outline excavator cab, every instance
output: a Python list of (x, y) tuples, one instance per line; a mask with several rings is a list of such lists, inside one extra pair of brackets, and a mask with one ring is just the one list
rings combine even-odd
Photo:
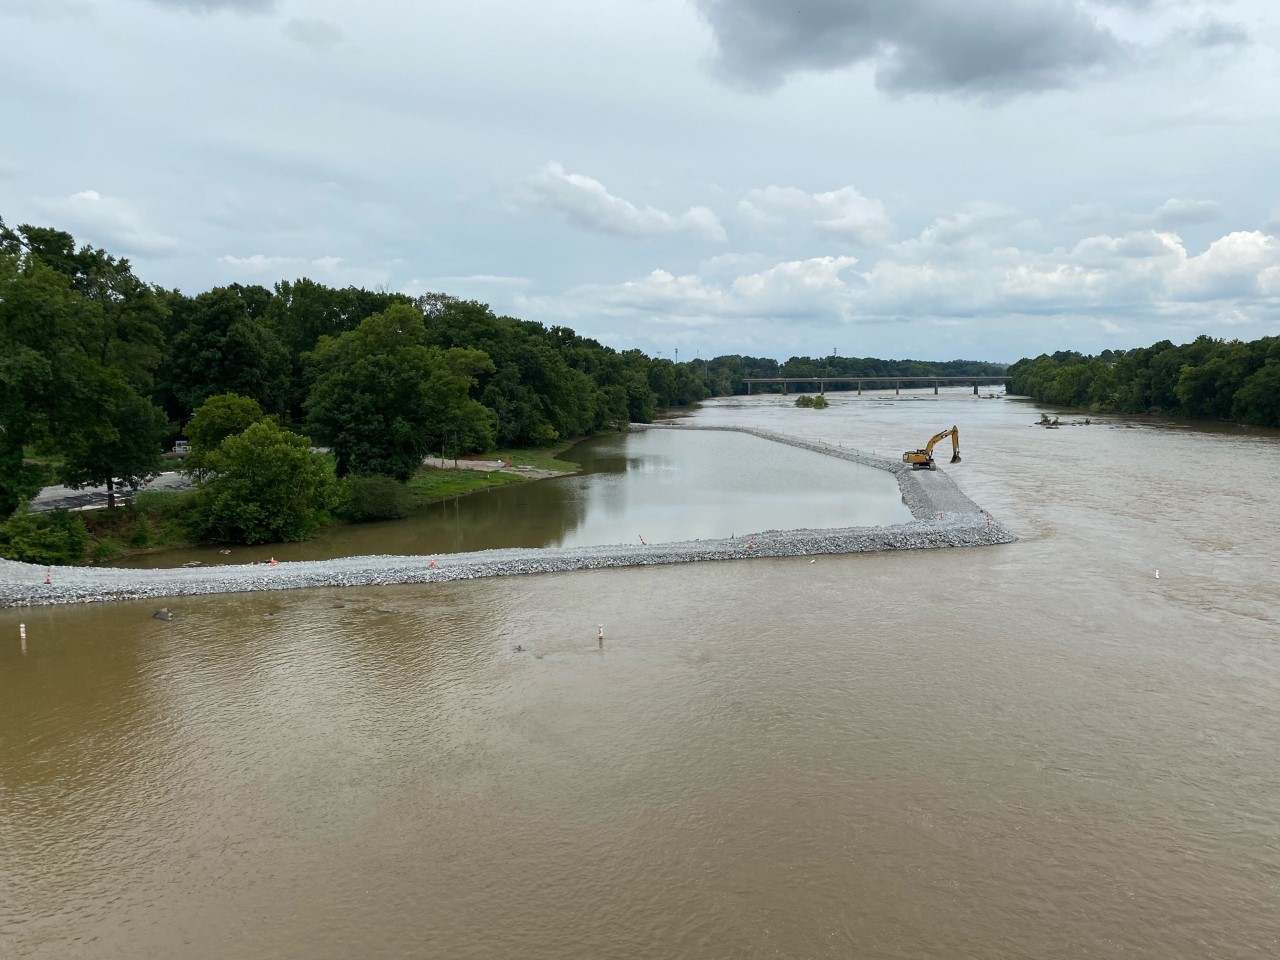
[(950, 462), (954, 464), (961, 462), (959, 444), (958, 427), (954, 426), (941, 432), (932, 437), (924, 448), (913, 451), (905, 452), (902, 457), (903, 462), (911, 465), (914, 470), (926, 469), (931, 470), (936, 469), (936, 463), (933, 458), (932, 451), (935, 445), (948, 437), (952, 439), (953, 453)]

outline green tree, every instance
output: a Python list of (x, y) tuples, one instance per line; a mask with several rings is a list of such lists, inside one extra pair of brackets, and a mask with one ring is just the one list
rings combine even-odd
[(352, 523), (398, 519), (405, 517), (412, 508), (414, 498), (412, 492), (403, 484), (390, 477), (353, 475), (342, 478), (338, 483), (338, 502), (335, 510), (342, 519)]
[(208, 474), (196, 493), (195, 533), (198, 538), (250, 544), (306, 539), (320, 524), (336, 499), (335, 481), (329, 461), (311, 452), (309, 438), (287, 432), (272, 420), (262, 420), (249, 426), (242, 434), (227, 437), (207, 458)]
[(89, 358), (102, 365), (117, 368), (140, 393), (148, 393), (152, 385), (152, 372), (161, 360), (163, 349), (162, 325), (168, 310), (156, 290), (135, 277), (128, 259), (116, 259), (105, 251), (86, 245), (77, 249), (72, 235), (54, 229), (24, 225), (9, 231), (0, 220), (0, 246), (38, 261), (66, 278), (72, 291), (94, 306), (94, 310), (84, 311), (75, 328), (75, 342)]
[(100, 322), (101, 307), (73, 290), (69, 278), (12, 244), (0, 245), (0, 311), (0, 516), (7, 516), (39, 486), (38, 472), (22, 461), (26, 445), (58, 446), (62, 430), (96, 416), (94, 387), (104, 382), (103, 368), (82, 349), (79, 334), (83, 328)]
[(1280, 426), (1280, 359), (1270, 361), (1247, 378), (1234, 396), (1233, 413), (1236, 418), (1246, 423), (1267, 426)]
[(94, 409), (82, 411), (80, 416), (64, 424), (59, 434), (59, 443), (65, 458), (61, 473), (64, 483), (76, 488), (90, 485), (107, 487), (109, 509), (114, 509), (117, 483), (135, 490), (160, 471), (162, 439), (167, 423), (164, 413), (149, 400), (138, 395), (117, 370), (105, 371), (101, 383), (93, 388), (90, 400)]
[(226, 438), (240, 434), (250, 426), (264, 418), (264, 413), (256, 400), (233, 393), (211, 396), (203, 402), (186, 425), (185, 434), (191, 446), (182, 468), (193, 476), (202, 477), (207, 468), (207, 457), (217, 449)]
[(184, 302), (175, 298), (172, 302), (175, 320), (179, 324), (172, 337), (170, 354), (164, 370), (164, 387), (170, 392), (182, 411), (193, 411), (209, 397), (232, 392), (256, 399), (265, 411), (283, 413), (289, 393), (292, 370), (288, 352), (273, 331), (250, 313), (250, 306), (256, 303), (254, 288), (235, 289), (223, 286)]
[(401, 294), (365, 290), (354, 287), (335, 289), (305, 278), (294, 281), (277, 283), (264, 315), (264, 321), (283, 343), (289, 355), (293, 373), (289, 388), (287, 406), (291, 415), (301, 416), (307, 391), (304, 380), (303, 355), (313, 350), (322, 336), (336, 336), (354, 329), (366, 318), (397, 303), (411, 304), (410, 298)]
[(442, 448), (452, 436), (464, 451), (491, 447), (497, 418), (469, 395), (479, 374), (492, 372), (494, 366), (483, 351), (428, 346), (423, 316), (415, 307), (398, 304), (363, 321), (355, 330), (336, 337), (324, 337), (309, 358), (312, 386), (305, 407), (315, 433), (334, 448), (339, 474), (382, 474), (404, 481), (414, 474), (429, 451)]

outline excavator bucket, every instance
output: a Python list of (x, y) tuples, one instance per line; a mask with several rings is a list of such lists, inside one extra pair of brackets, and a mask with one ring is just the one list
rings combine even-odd
[(950, 461), (952, 464), (961, 462), (961, 457), (959, 452), (955, 452), (952, 457)]

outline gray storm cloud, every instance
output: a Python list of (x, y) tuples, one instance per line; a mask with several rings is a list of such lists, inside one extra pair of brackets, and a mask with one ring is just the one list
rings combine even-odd
[(837, 69), (865, 62), (875, 65), (877, 86), (891, 93), (945, 92), (971, 96), (1007, 96), (1071, 85), (1081, 74), (1103, 70), (1126, 59), (1125, 44), (1079, 0), (902, 0), (889, 3), (873, 0), (693, 0), (716, 36), (719, 68), (732, 81), (758, 89), (773, 89), (795, 73)]

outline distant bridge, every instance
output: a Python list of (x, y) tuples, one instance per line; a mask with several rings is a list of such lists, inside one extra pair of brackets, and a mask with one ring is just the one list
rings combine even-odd
[(979, 392), (979, 386), (997, 383), (1007, 384), (1012, 378), (1008, 376), (924, 376), (850, 377), (767, 377), (743, 378), (749, 395), (753, 384), (782, 384), (784, 396), (789, 384), (806, 385), (818, 385), (820, 393), (825, 393), (826, 384), (857, 384), (857, 394), (861, 395), (864, 384), (894, 384), (895, 394), (900, 394), (902, 384), (933, 384), (935, 396), (941, 384), (972, 384), (975, 397)]

